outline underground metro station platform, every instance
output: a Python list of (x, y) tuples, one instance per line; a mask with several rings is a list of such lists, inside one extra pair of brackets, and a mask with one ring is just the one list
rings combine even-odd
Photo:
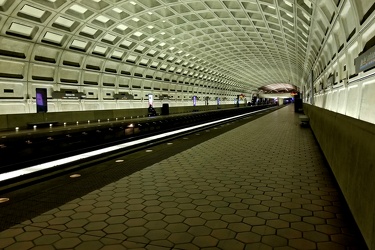
[[(261, 249), (375, 249), (375, 0), (0, 0), (0, 249), (13, 250), (33, 249)], [(298, 103), (294, 111), (289, 102)], [(275, 106), (258, 110), (263, 105)]]
[(223, 124), (155, 145), (151, 144), (142, 150), (71, 172), (31, 185), (1, 194), (10, 200), (0, 204), (0, 248), (5, 250), (16, 249), (248, 249), (363, 249), (367, 248), (333, 175), (310, 128), (301, 127), (299, 117), (294, 111), (293, 106), (289, 105), (255, 118), (247, 118)]

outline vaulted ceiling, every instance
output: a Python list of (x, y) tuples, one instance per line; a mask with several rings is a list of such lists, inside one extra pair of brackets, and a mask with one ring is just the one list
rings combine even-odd
[(214, 78), (221, 79), (222, 83), (230, 85), (239, 90), (249, 91), (261, 88), (267, 90), (296, 88), (310, 73), (317, 54), (312, 48), (313, 44), (311, 30), (312, 24), (324, 7), (329, 12), (338, 7), (338, 0), (313, 1), (309, 0), (75, 0), (2, 0), (0, 4), (0, 10), (8, 16), (7, 20), (2, 19), (3, 33), (30, 39), (37, 43), (47, 43), (65, 50), (73, 50), (92, 55), (102, 56), (109, 60), (118, 60), (177, 74), (187, 71), (194, 71), (209, 80)]

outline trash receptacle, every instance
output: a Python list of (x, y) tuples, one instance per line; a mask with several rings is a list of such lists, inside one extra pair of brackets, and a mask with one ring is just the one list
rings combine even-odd
[(162, 104), (162, 108), (161, 113), (163, 115), (169, 115), (169, 104), (165, 103), (166, 104)]
[(300, 113), (298, 112), (302, 112), (303, 106), (303, 104), (302, 99), (298, 99), (300, 98), (296, 99), (295, 98), (294, 104), (294, 108), (295, 112)]

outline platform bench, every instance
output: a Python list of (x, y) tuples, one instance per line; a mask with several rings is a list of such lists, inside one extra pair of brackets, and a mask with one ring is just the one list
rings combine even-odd
[(300, 124), (301, 125), (308, 125), (309, 123), (309, 117), (305, 115), (301, 115), (299, 116)]

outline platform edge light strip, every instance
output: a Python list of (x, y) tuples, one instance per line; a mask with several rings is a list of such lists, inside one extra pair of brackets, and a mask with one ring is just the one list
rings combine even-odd
[(192, 130), (211, 125), (223, 122), (241, 117), (251, 114), (267, 110), (273, 107), (264, 109), (230, 117), (211, 122), (206, 123), (165, 133), (129, 142), (124, 143), (117, 145), (104, 148), (64, 158), (48, 162), (25, 168), (1, 174), (0, 175), (0, 182), (21, 176), (26, 174), (30, 174), (39, 171), (74, 162), (80, 160), (85, 159), (96, 156), (106, 153), (136, 145), (143, 143), (148, 142), (167, 137)]

